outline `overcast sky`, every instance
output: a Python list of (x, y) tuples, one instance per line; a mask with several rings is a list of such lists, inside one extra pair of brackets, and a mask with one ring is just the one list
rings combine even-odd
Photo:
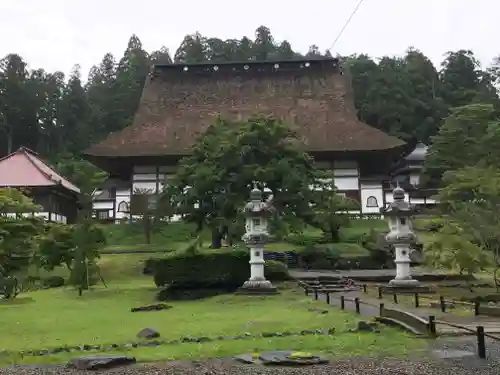
[[(165, 45), (173, 53), (185, 35), (198, 31), (204, 35), (225, 38), (239, 38), (244, 35), (251, 36), (260, 24), (270, 28), (276, 40), (287, 39), (299, 52), (306, 52), (310, 44), (317, 44), (322, 51), (330, 47), (359, 0), (253, 0), (241, 1), (219, 0), (49, 0), (0, 0), (0, 57), (10, 53), (18, 53), (28, 62), (31, 68), (43, 68), (49, 71), (61, 70), (68, 74), (74, 64), (81, 64), (84, 78), (92, 65), (98, 63), (107, 51), (121, 57), (131, 34), (137, 34), (148, 52)], [(401, 55), (410, 45), (418, 48), (437, 64), (441, 62), (444, 53), (450, 50), (471, 49), (485, 66), (500, 52), (498, 27), (494, 27), (500, 13), (500, 0), (365, 0), (332, 50), (333, 54), (367, 53), (372, 56)]]

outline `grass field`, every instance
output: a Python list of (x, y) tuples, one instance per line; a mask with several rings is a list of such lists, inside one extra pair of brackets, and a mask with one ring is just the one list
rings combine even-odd
[[(132, 280), (113, 280), (107, 289), (100, 286), (78, 298), (74, 290), (61, 288), (25, 293), (13, 301), (0, 303), (0, 323), (2, 330), (0, 337), (0, 351), (7, 350), (12, 352), (34, 349), (46, 349), (70, 345), (122, 344), (136, 342), (136, 333), (146, 327), (157, 329), (165, 340), (186, 337), (236, 335), (246, 333), (277, 332), (335, 328), (338, 333), (335, 337), (319, 336), (302, 336), (282, 338), (257, 338), (239, 341), (168, 345), (163, 347), (131, 349), (130, 353), (136, 355), (139, 360), (172, 359), (209, 357), (270, 349), (292, 349), (304, 351), (314, 350), (339, 355), (389, 355), (398, 356), (423, 347), (422, 341), (392, 329), (384, 328), (381, 333), (342, 333), (354, 327), (358, 319), (356, 315), (333, 309), (326, 314), (309, 311), (310, 307), (325, 307), (324, 303), (303, 296), (302, 292), (291, 287), (284, 288), (281, 295), (268, 297), (251, 297), (227, 295), (189, 302), (172, 302), (173, 309), (155, 312), (130, 313), (130, 307), (153, 303), (155, 291), (149, 278)], [(48, 363), (62, 361), (76, 353), (66, 353), (41, 357), (0, 356), (0, 364), (17, 363)]]

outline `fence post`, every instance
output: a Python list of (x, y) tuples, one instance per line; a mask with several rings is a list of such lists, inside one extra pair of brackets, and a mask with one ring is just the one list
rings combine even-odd
[(343, 311), (345, 308), (345, 298), (342, 294), (340, 297), (340, 306)]
[(360, 301), (358, 297), (357, 296), (354, 300), (355, 304), (356, 313), (359, 314), (360, 314)]
[(382, 288), (380, 287), (378, 287), (378, 298), (381, 299), (382, 299)]
[(302, 287), (304, 287), (305, 296), (308, 296), (309, 294), (309, 285), (306, 284)]
[(435, 316), (432, 316), (432, 315), (428, 317), (428, 326), (429, 334), (433, 337), (435, 337), (437, 333), (436, 329)]
[(440, 304), (441, 311), (444, 313), (445, 311), (446, 313), (446, 307), (445, 300), (443, 296), (439, 296)]
[(477, 316), (479, 315), (479, 311), (480, 303), (479, 301), (475, 301), (474, 304), (474, 315)]
[(383, 316), (384, 310), (384, 303), (380, 303), (379, 308), (379, 316)]
[(315, 288), (314, 293), (314, 299), (317, 300), (318, 300), (318, 290), (319, 289)]
[(414, 296), (415, 307), (418, 308), (419, 308), (419, 294), (417, 293), (415, 293)]
[(396, 292), (394, 292), (393, 295), (393, 299), (395, 304), (398, 304), (398, 297)]
[(330, 292), (327, 291), (326, 294), (326, 302), (329, 306), (330, 302)]
[(367, 293), (367, 284), (363, 284), (363, 292), (366, 293)]
[(477, 349), (479, 358), (484, 359), (486, 358), (486, 353), (485, 336), (484, 327), (482, 326), (477, 326), (476, 334), (477, 336)]

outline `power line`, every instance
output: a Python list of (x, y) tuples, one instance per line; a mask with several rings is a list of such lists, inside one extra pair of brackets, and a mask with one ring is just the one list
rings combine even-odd
[(334, 46), (336, 43), (340, 38), (347, 27), (356, 13), (360, 7), (364, 0), (360, 0), (349, 17), (332, 44), (328, 50), (331, 51)]

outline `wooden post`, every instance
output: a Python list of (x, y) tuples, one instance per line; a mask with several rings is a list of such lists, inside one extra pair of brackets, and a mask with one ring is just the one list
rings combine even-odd
[(340, 306), (343, 311), (345, 308), (345, 298), (342, 294), (340, 297)]
[(379, 308), (379, 316), (383, 316), (384, 310), (384, 303), (380, 303)]
[(435, 316), (432, 316), (432, 315), (428, 317), (428, 328), (430, 336), (435, 337), (437, 334), (435, 320)]
[(327, 291), (326, 294), (326, 302), (329, 306), (330, 302), (330, 292)]
[(398, 304), (398, 299), (397, 294), (395, 291), (393, 294), (393, 299), (395, 304)]
[(414, 296), (415, 307), (418, 308), (419, 308), (419, 294), (417, 293), (415, 293)]
[(318, 300), (318, 290), (319, 289), (315, 288), (314, 293), (314, 299), (317, 300)]
[(439, 296), (440, 304), (441, 311), (444, 313), (445, 311), (446, 313), (446, 305), (445, 300), (443, 296)]
[(480, 311), (479, 312), (480, 303), (479, 301), (475, 301), (474, 304), (474, 315), (477, 316), (479, 315)]
[(357, 296), (354, 300), (355, 304), (356, 313), (359, 314), (360, 314), (360, 301), (358, 297)]
[(382, 299), (382, 288), (380, 287), (378, 287), (378, 298), (381, 299)]
[(484, 327), (482, 326), (477, 326), (476, 334), (477, 336), (477, 350), (479, 358), (484, 359), (486, 358), (486, 353), (485, 336)]
[(366, 293), (367, 293), (367, 284), (363, 284), (363, 292)]

